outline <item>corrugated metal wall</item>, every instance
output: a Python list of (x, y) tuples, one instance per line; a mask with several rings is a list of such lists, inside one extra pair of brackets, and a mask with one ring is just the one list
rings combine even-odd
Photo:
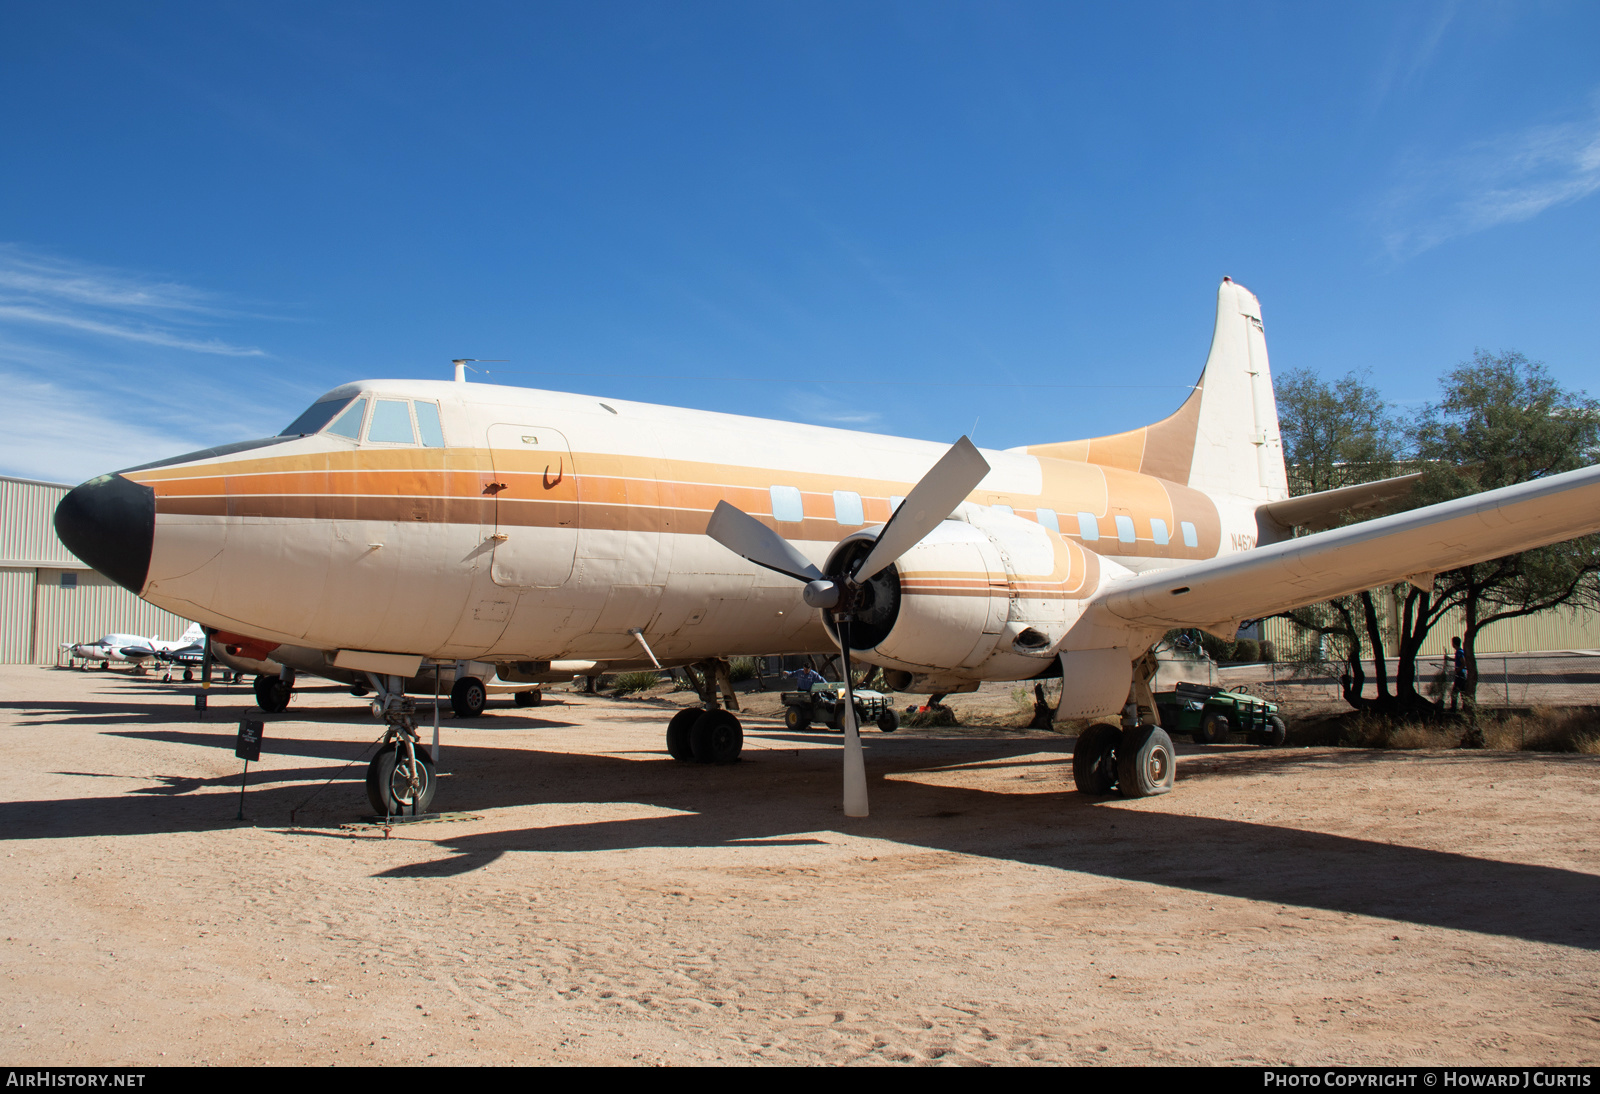
[[(1600, 649), (1600, 612), (1556, 609), (1534, 615), (1496, 622), (1480, 632), (1475, 647), (1477, 654), (1530, 652), (1571, 649)], [(1279, 618), (1262, 622), (1263, 637), (1274, 641), (1281, 660), (1291, 660), (1310, 657), (1316, 645), (1316, 636), (1300, 633), (1291, 621)], [(1463, 618), (1459, 612), (1451, 612), (1433, 628), (1423, 646), (1421, 656), (1440, 656), (1450, 646), (1450, 637), (1463, 634)], [(1387, 596), (1381, 595), (1376, 598), (1379, 617), (1385, 633), (1386, 652), (1393, 657), (1398, 646), (1398, 637), (1393, 623), (1394, 609)]]
[(66, 485), (0, 477), (0, 565), (55, 565), (65, 567), (83, 566), (82, 562), (70, 553), (55, 535), (53, 521), (55, 507), (70, 488)]
[[(42, 570), (38, 571), (33, 653), (33, 663), (48, 664), (55, 660), (61, 643), (91, 642), (108, 633), (132, 634), (169, 641), (178, 639), (190, 622), (145, 602), (95, 571)], [(70, 574), (76, 579), (76, 587), (63, 587), (62, 574)]]
[(35, 589), (35, 569), (5, 567), (0, 569), (0, 663), (25, 664), (33, 661), (33, 609)]
[(62, 643), (94, 642), (107, 633), (125, 633), (170, 640), (178, 638), (189, 622), (149, 604), (78, 561), (56, 537), (53, 525), (54, 508), (71, 487), (66, 485), (0, 477), (0, 663), (55, 663)]

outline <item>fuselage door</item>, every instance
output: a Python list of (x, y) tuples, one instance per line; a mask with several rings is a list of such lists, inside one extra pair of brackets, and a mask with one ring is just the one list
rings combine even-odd
[(496, 585), (519, 588), (557, 588), (567, 583), (572, 574), (578, 534), (578, 496), (572, 456), (565, 435), (546, 425), (500, 424), (489, 427), (488, 440), (494, 467), (494, 482), (486, 483), (483, 491), (495, 497), (496, 536), (491, 574)]

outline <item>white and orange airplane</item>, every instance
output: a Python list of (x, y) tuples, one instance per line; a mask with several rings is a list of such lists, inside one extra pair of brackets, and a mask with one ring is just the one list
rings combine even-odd
[[(418, 743), (404, 680), (448, 667), (460, 688), (478, 663), (509, 683), (641, 665), (715, 665), (730, 655), (834, 651), (885, 668), (895, 689), (926, 694), (972, 690), (982, 681), (1062, 678), (1058, 720), (1110, 718), (1079, 735), (1073, 768), (1080, 791), (1143, 796), (1172, 787), (1175, 755), (1150, 698), (1151, 648), (1169, 628), (1197, 626), (1231, 638), (1242, 620), (1403, 579), (1426, 585), (1434, 573), (1600, 529), (1600, 466), (1293, 539), (1293, 527), (1326, 527), (1332, 514), (1363, 509), (1401, 490), (1393, 480), (1289, 499), (1260, 309), (1252, 293), (1224, 278), (1210, 355), (1192, 396), (1160, 423), (1113, 436), (994, 452), (789, 423), (463, 381), (365, 380), (328, 391), (278, 437), (228, 445), (92, 479), (66, 495), (55, 516), (60, 538), (81, 558), (155, 605), (202, 623), (243, 657), (267, 658), (279, 646), (372, 681), (392, 731), (367, 778), (375, 809), (424, 810), (434, 791), (430, 754)], [(708, 685), (702, 704), (671, 719), (667, 747), (676, 758), (723, 763), (739, 757), (741, 725)], [(858, 730), (846, 726), (846, 812), (865, 816), (866, 796)]]

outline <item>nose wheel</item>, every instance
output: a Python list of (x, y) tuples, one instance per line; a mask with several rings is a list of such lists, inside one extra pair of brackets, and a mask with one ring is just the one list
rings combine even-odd
[(368, 766), (366, 781), (367, 794), (375, 816), (386, 818), (422, 816), (430, 811), (437, 786), (434, 757), (421, 743), (417, 732), (414, 700), (397, 694), (385, 694), (382, 715), (389, 726), (383, 745)]

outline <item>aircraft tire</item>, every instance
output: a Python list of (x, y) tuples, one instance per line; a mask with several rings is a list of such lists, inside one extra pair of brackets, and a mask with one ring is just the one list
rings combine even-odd
[(193, 682), (193, 671), (189, 669), (185, 669), (183, 673), (183, 680), (187, 683)]
[(1139, 798), (1167, 793), (1174, 787), (1176, 758), (1170, 736), (1157, 726), (1139, 726), (1122, 732), (1121, 739), (1116, 746), (1117, 790), (1125, 798)]
[(1115, 751), (1123, 732), (1117, 727), (1103, 722), (1087, 727), (1078, 737), (1073, 754), (1073, 772), (1076, 789), (1085, 795), (1104, 796), (1116, 787), (1118, 775)]
[(880, 731), (886, 733), (893, 733), (899, 728), (900, 724), (898, 712), (890, 708), (876, 720), (876, 725)]
[(523, 708), (537, 706), (542, 703), (542, 689), (532, 689), (514, 693), (514, 699), (516, 707)]
[(281, 713), (287, 709), (292, 693), (291, 687), (278, 676), (259, 675), (255, 678), (254, 690), (258, 706), (266, 713)]
[(704, 711), (698, 707), (687, 707), (675, 713), (668, 723), (666, 734), (667, 749), (672, 758), (680, 762), (693, 762), (695, 758), (690, 739), (690, 729)]
[(809, 710), (796, 706), (790, 706), (785, 708), (785, 727), (791, 731), (804, 731), (810, 728), (811, 719)]
[(1222, 744), (1227, 742), (1231, 726), (1227, 716), (1216, 711), (1208, 711), (1203, 713), (1199, 727), (1193, 735), (1197, 744)]
[(369, 803), (376, 815), (400, 816), (426, 813), (430, 811), (437, 785), (433, 761), (427, 749), (419, 746), (416, 750), (421, 786), (413, 791), (397, 773), (397, 747), (392, 743), (384, 746), (369, 764), (366, 781)]
[(726, 710), (703, 711), (690, 728), (689, 738), (695, 762), (706, 764), (730, 764), (738, 761), (742, 748), (742, 728), (737, 718)]
[(1268, 719), (1268, 728), (1261, 740), (1263, 747), (1281, 747), (1285, 744), (1287, 736), (1287, 727), (1283, 719), (1277, 715), (1271, 715)]
[(452, 689), (450, 699), (453, 712), (457, 718), (476, 718), (483, 714), (486, 704), (486, 691), (481, 681), (473, 677), (463, 677), (456, 681)]

